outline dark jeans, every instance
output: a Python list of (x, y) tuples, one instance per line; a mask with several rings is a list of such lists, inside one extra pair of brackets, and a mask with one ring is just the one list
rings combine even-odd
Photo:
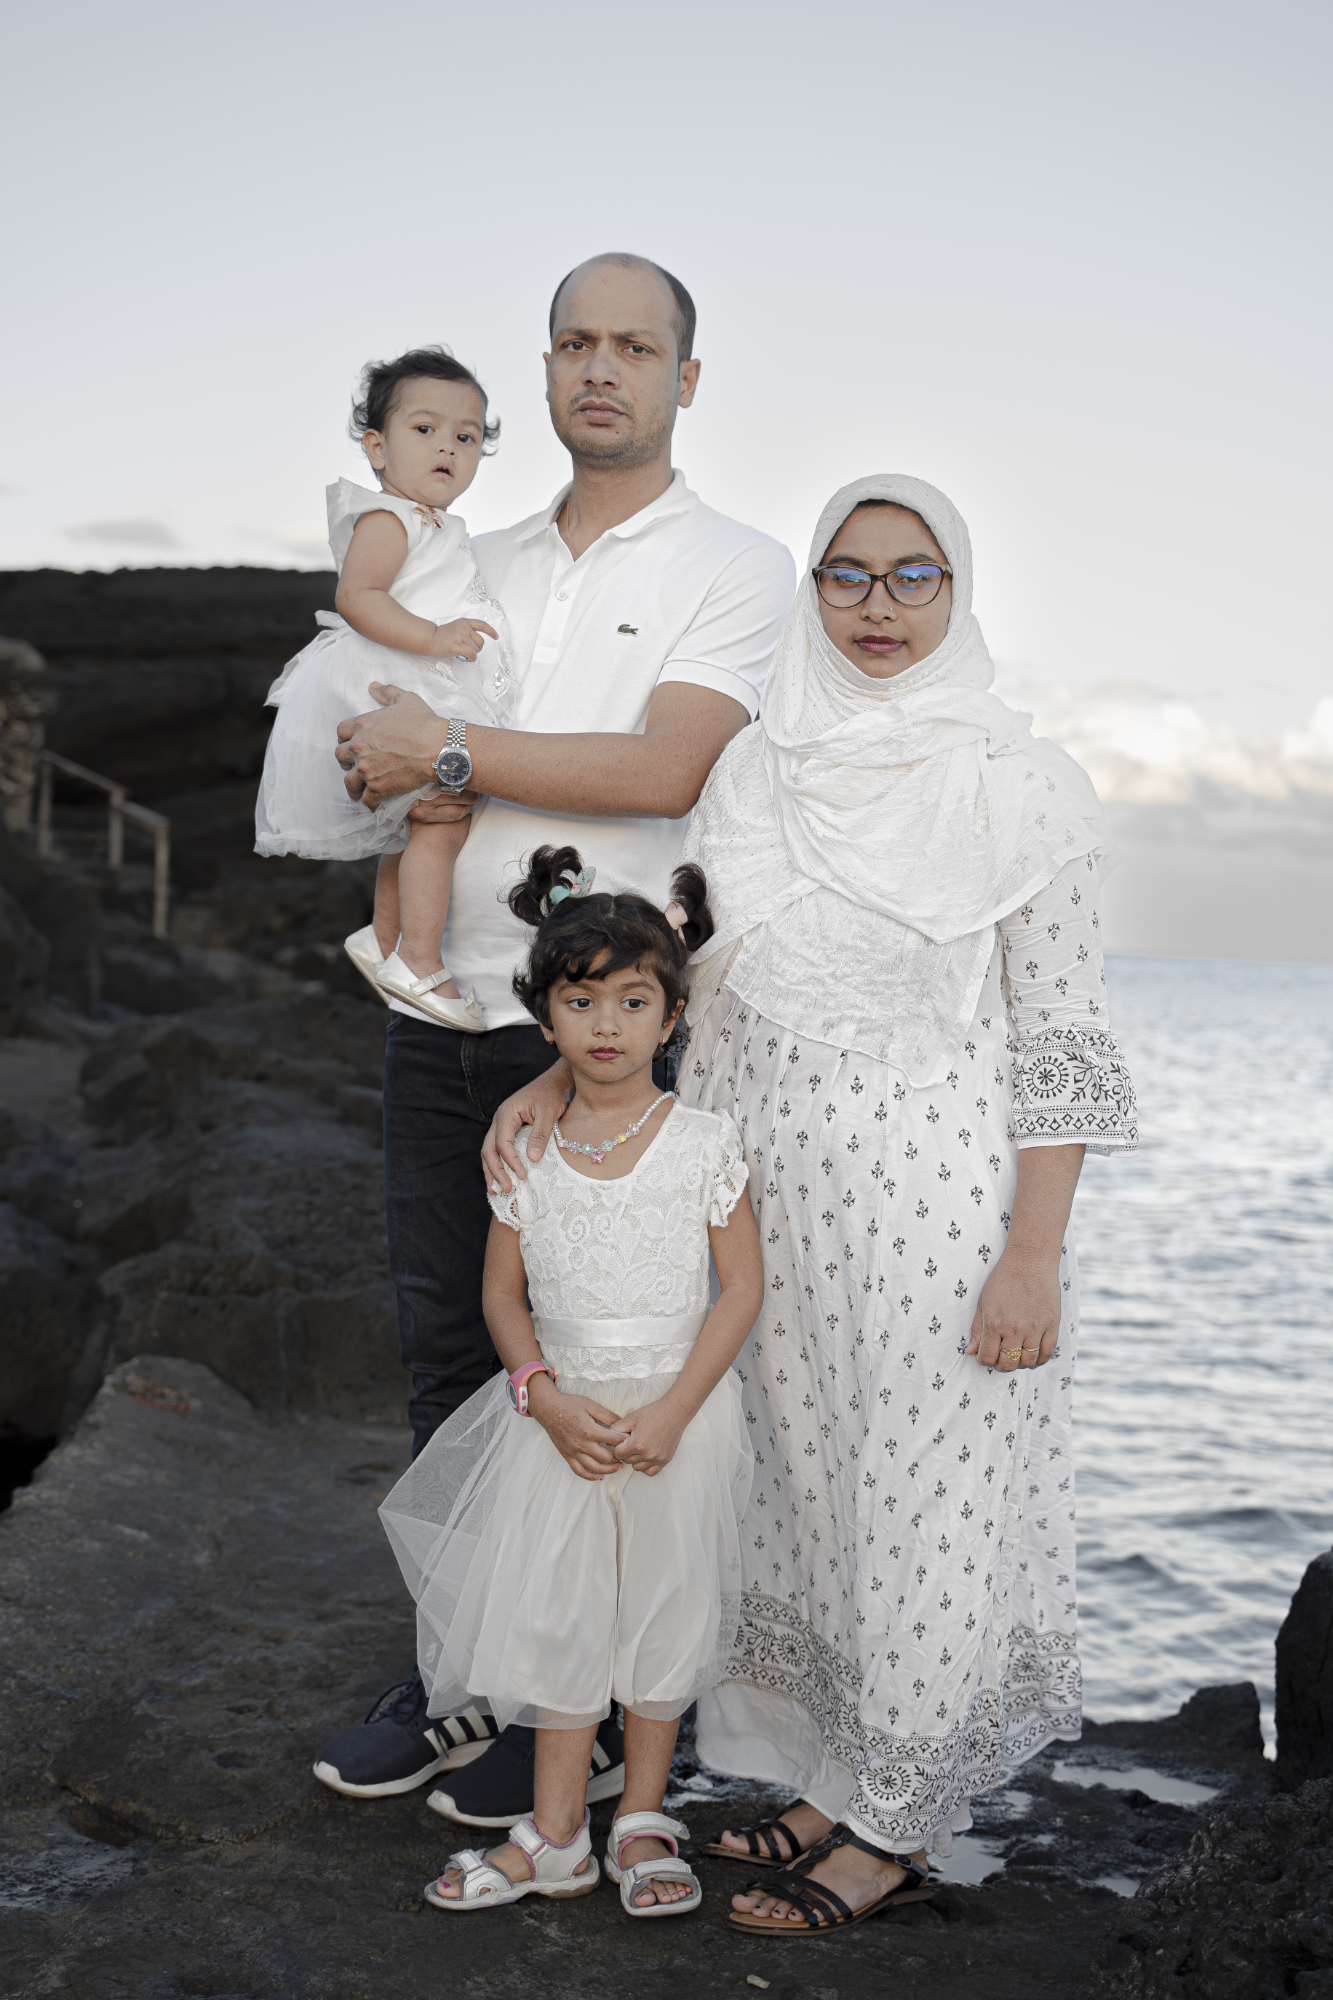
[(490, 1215), (479, 1152), (498, 1105), (551, 1065), (556, 1056), (536, 1026), (512, 1026), (472, 1035), (394, 1013), (388, 1027), (384, 1083), (385, 1190), (390, 1265), (396, 1288), (401, 1358), (413, 1381), (409, 1409), (416, 1456), (446, 1419), (496, 1372), (498, 1361), (482, 1313), (482, 1278)]

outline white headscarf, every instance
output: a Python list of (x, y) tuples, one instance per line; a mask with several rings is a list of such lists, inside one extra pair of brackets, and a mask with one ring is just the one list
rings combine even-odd
[[(1099, 850), (1104, 868), (1112, 858), (1100, 804), (1086, 774), (1057, 745), (1030, 735), (1030, 720), (989, 692), (995, 671), (972, 607), (972, 562), (968, 529), (947, 497), (921, 480), (893, 474), (866, 477), (838, 491), (819, 517), (807, 567), (765, 688), (757, 728), (742, 731), (718, 762), (697, 808), (684, 852), (706, 870), (717, 931), (700, 956), (701, 966), (742, 938), (726, 983), (770, 1018), (798, 1033), (893, 1062), (918, 1081), (929, 1081), (969, 1025), (994, 944), (994, 926), (1078, 856)], [(872, 498), (916, 511), (930, 528), (952, 569), (952, 604), (946, 635), (937, 650), (894, 678), (863, 674), (835, 647), (823, 629), (812, 571), (853, 509)], [(708, 982), (698, 980), (696, 1011)]]

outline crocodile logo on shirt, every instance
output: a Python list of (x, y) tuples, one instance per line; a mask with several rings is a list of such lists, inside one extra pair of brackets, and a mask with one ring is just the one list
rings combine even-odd
[(627, 623), (621, 623), (617, 628), (617, 632), (637, 636), (638, 632), (638, 628), (632, 626)]

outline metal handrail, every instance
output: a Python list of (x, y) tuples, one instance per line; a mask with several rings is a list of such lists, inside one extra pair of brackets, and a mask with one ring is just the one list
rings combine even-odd
[(170, 865), (170, 818), (132, 801), (124, 785), (45, 748), (39, 754), (39, 776), (36, 837), (36, 852), (43, 860), (52, 856), (53, 777), (56, 770), (108, 794), (108, 867), (117, 871), (123, 864), (125, 820), (152, 836), (154, 844), (154, 882), (152, 927), (154, 935), (164, 938), (168, 935)]

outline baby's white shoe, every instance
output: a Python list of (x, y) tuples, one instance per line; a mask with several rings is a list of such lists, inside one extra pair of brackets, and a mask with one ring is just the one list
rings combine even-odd
[(385, 960), (372, 923), (344, 939), (344, 949), (356, 968), (371, 985), (379, 996), (388, 1004), (388, 999), (378, 986), (377, 975)]
[(442, 1895), (443, 1876), (425, 1887), (424, 1897), (437, 1907), (446, 1910), (469, 1910), (508, 1905), (533, 1892), (553, 1899), (580, 1896), (596, 1888), (600, 1870), (591, 1850), (590, 1815), (585, 1808), (584, 1823), (572, 1841), (560, 1846), (541, 1836), (532, 1817), (521, 1820), (510, 1830), (509, 1841), (524, 1854), (529, 1871), (528, 1879), (514, 1883), (479, 1850), (463, 1850), (450, 1855), (448, 1864), (459, 1869), (458, 1895)]
[(472, 993), (460, 1000), (437, 995), (436, 988), (452, 979), (452, 974), (442, 966), (439, 972), (418, 978), (395, 951), (384, 960), (375, 976), (375, 983), (382, 996), (386, 994), (406, 1001), (440, 1023), (465, 1032), (484, 1033), (486, 1026), (484, 1014)]

